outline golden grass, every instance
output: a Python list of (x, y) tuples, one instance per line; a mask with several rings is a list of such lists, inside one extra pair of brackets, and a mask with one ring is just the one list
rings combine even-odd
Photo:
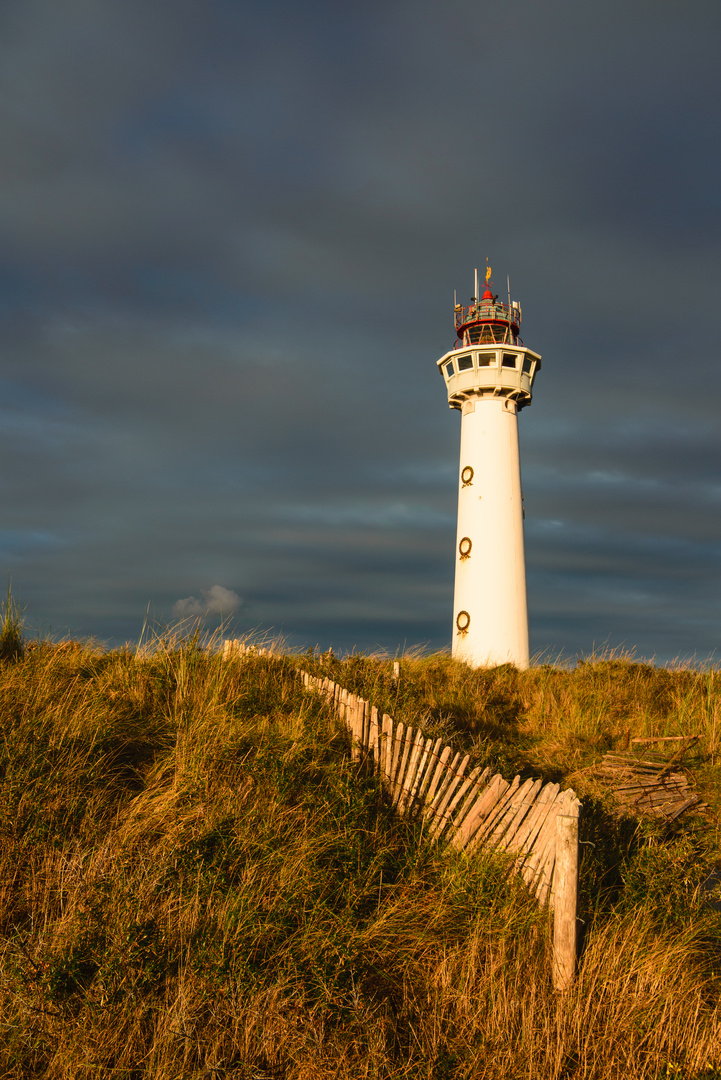
[[(705, 902), (701, 882), (718, 855), (714, 819), (683, 821), (672, 830), (617, 820), (596, 790), (590, 767), (604, 750), (632, 734), (701, 734), (693, 768), (713, 801), (717, 782), (712, 739), (719, 698), (719, 674), (659, 669), (615, 659), (562, 668), (472, 672), (441, 657), (404, 657), (398, 686), (386, 658), (328, 659), (246, 655), (227, 662), (193, 642), (167, 641), (135, 653), (82, 645), (40, 646), (0, 665), (0, 1077), (113, 1078), (448, 1078), (706, 1078), (721, 1076), (721, 1013), (718, 1002), (721, 920)], [(501, 860), (434, 849), (412, 824), (392, 818), (373, 777), (351, 765), (331, 712), (314, 696), (302, 694), (297, 667), (323, 671), (400, 717), (453, 737), (493, 763), (586, 783), (585, 836), (582, 895), (585, 938), (577, 982), (565, 996), (551, 989), (549, 925)]]

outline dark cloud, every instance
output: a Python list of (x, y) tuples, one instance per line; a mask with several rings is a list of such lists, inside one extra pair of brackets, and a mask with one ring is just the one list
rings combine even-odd
[(0, 431), (3, 564), (37, 625), (121, 641), (138, 635), (146, 613), (170, 620), (179, 597), (203, 599), (214, 581), (244, 600), (235, 616), (239, 628), (276, 627), (294, 642), (367, 648), (450, 641), (458, 419), (448, 412), (434, 360), (452, 344), (451, 297), (471, 292), (473, 267), (489, 256), (501, 284), (507, 272), (524, 306), (524, 338), (545, 357), (532, 408), (520, 416), (533, 648), (574, 652), (620, 642), (661, 659), (713, 652), (719, 635), (718, 237), (720, 153), (717, 144), (719, 11), (710, 3), (554, 3), (402, 2), (345, 9), (322, 2), (155, 1), (11, 0), (0, 13), (3, 157), (0, 167)]

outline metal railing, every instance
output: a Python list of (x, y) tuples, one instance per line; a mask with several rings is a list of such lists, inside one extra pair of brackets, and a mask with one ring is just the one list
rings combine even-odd
[(459, 304), (454, 312), (455, 318), (455, 325), (457, 329), (469, 322), (481, 319), (508, 322), (518, 326), (521, 321), (521, 307), (509, 307), (501, 302), (488, 300), (477, 302), (465, 307)]

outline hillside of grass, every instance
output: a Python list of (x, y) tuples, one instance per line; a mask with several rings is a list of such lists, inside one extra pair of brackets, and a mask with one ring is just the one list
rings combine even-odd
[[(721, 787), (716, 747), (721, 673), (658, 669), (623, 659), (591, 660), (571, 670), (553, 666), (473, 672), (444, 656), (403, 658), (398, 683), (384, 658), (244, 655), (226, 661), (196, 641), (159, 641), (146, 650), (109, 651), (83, 643), (15, 645), (0, 662), (0, 1077), (112, 1078), (454, 1078), (680, 1077), (686, 1080), (721, 1078), (721, 919), (712, 888), (719, 855), (717, 812)], [(338, 723), (317, 695), (302, 692), (299, 668), (329, 676), (396, 717), (452, 741), (510, 778), (517, 772), (572, 785), (583, 800), (581, 889), (582, 951), (576, 984), (566, 995), (551, 988), (549, 922), (499, 856), (458, 854), (429, 845), (419, 826), (393, 816), (372, 773), (350, 762)], [(644, 735), (699, 734), (686, 771), (711, 809), (668, 825), (622, 817), (594, 770), (604, 752)]]

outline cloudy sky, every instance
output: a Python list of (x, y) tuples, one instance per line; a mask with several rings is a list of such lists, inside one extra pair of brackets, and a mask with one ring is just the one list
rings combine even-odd
[(716, 0), (369, 0), (353, 5), (311, 0), (6, 0), (0, 8), (1, 147), (0, 244), (0, 567), (40, 633), (95, 636), (111, 644), (138, 638), (147, 611), (160, 625), (181, 617), (233, 618), (234, 633), (275, 629), (295, 647), (380, 648), (450, 644), (460, 417), (448, 407), (435, 360), (453, 344), (452, 298), (471, 296), (474, 266), (490, 264), (523, 305), (525, 342), (544, 357), (532, 404), (520, 417), (532, 651), (553, 658), (621, 646), (658, 661), (714, 655), (721, 645), (720, 214), (721, 9)]

